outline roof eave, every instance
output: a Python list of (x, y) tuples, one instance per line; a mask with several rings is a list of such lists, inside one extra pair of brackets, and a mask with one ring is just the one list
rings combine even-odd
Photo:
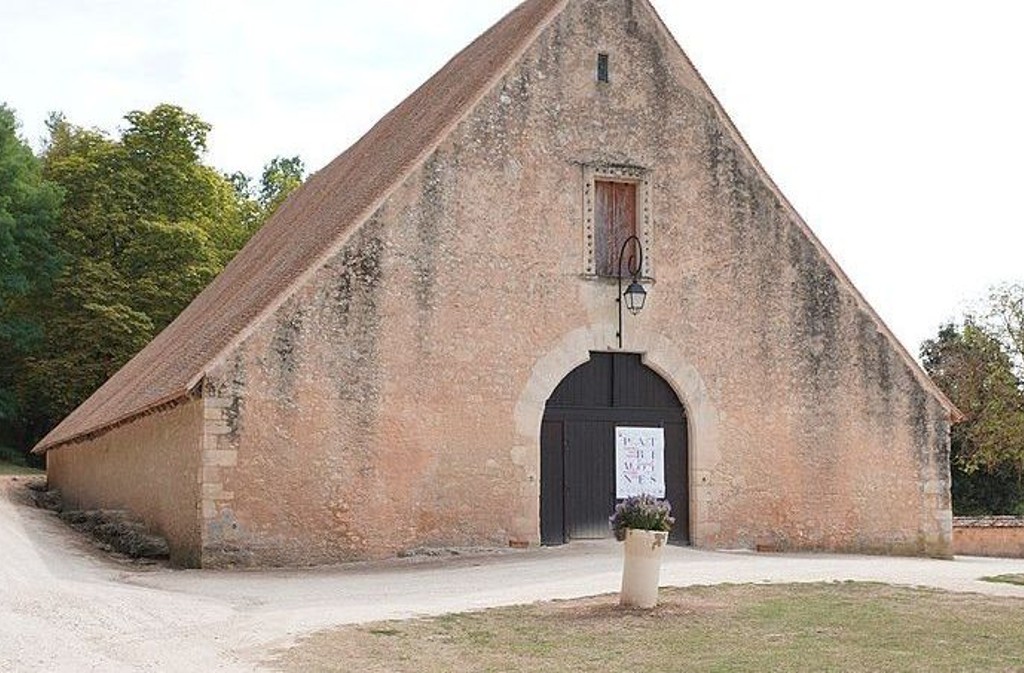
[(48, 441), (52, 432), (45, 437), (32, 449), (31, 453), (37, 455), (44, 455), (50, 451), (74, 444), (90, 441), (144, 417), (172, 409), (195, 399), (202, 397), (202, 386), (198, 385), (176, 394), (165, 397), (142, 409), (95, 428), (51, 442)]

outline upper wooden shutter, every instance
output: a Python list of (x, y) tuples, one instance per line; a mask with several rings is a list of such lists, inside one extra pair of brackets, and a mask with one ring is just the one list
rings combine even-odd
[(622, 246), (626, 239), (637, 234), (637, 187), (636, 183), (605, 181), (595, 181), (595, 270), (598, 275), (615, 277), (618, 272), (618, 259)]

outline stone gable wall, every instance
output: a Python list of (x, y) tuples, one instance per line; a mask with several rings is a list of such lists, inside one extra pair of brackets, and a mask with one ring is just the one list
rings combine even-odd
[[(615, 283), (585, 275), (584, 190), (588, 167), (625, 165), (645, 169), (651, 184), (650, 297), (640, 316), (626, 318), (624, 350), (638, 353), (674, 387), (690, 416), (692, 542), (700, 546), (947, 555), (951, 553), (947, 413), (910, 368), (761, 175), (692, 70), (641, 2), (599, 0), (572, 4), (482, 102), (339, 250), (208, 375), (202, 511), (204, 564), (307, 564), (380, 557), (420, 547), (536, 543), (539, 538), (539, 433), (544, 401), (561, 379), (592, 350), (615, 350)], [(597, 52), (610, 54), (611, 83), (595, 82)]]

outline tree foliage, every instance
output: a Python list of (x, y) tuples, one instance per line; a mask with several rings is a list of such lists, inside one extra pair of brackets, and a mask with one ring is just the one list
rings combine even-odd
[[(0, 282), (20, 290), (39, 324), (45, 326), (32, 346), (17, 355), (12, 397), (17, 403), (22, 447), (32, 443), (87, 397), (170, 322), (224, 267), (281, 201), (302, 179), (302, 164), (299, 158), (274, 160), (267, 164), (258, 194), (249, 193), (249, 179), (237, 174), (230, 178), (202, 162), (211, 126), (195, 115), (173, 105), (162, 104), (149, 111), (133, 111), (124, 116), (127, 124), (116, 137), (76, 126), (59, 114), (48, 120), (49, 138), (39, 161), (22, 145), (21, 160), (34, 165), (39, 184), (52, 185), (50, 220), (37, 214), (52, 238), (53, 252), (63, 263), (49, 282), (24, 283), (13, 271)], [(23, 244), (26, 270), (38, 281), (45, 277), (42, 238), (37, 249)], [(58, 190), (64, 198), (58, 217), (54, 218)]]
[(24, 397), (31, 399), (40, 425), (48, 425), (69, 412), (176, 316), (215, 275), (246, 240), (240, 208), (231, 185), (223, 176), (201, 162), (209, 126), (177, 106), (161, 105), (148, 112), (131, 112), (125, 117), (129, 124), (118, 139), (77, 127), (58, 115), (49, 121), (50, 139), (43, 157), (45, 176), (63, 187), (65, 199), (55, 238), (66, 264), (49, 292), (37, 305), (48, 326), (43, 345), (27, 362)]
[(998, 324), (1013, 326), (1012, 317), (1003, 315), (1004, 306), (1020, 306), (1011, 302), (1007, 304), (992, 302), (989, 316), (997, 321), (982, 321), (970, 316), (959, 325), (950, 324), (943, 327), (936, 338), (925, 342), (922, 348), (922, 359), (929, 374), (967, 418), (952, 430), (952, 459), (954, 510), (959, 514), (1024, 514), (1024, 384), (1013, 340), (1006, 337), (1010, 332), (993, 327)]
[(27, 303), (28, 297), (45, 289), (51, 281), (58, 267), (58, 257), (50, 236), (56, 221), (61, 192), (56, 185), (43, 178), (41, 165), (28, 146), (18, 135), (18, 125), (14, 111), (0, 104), (0, 421), (10, 422), (18, 416), (17, 379), (21, 372), (19, 366), (28, 351), (41, 336), (41, 324)]
[(248, 205), (246, 219), (250, 224), (250, 229), (255, 229), (269, 218), (294, 190), (300, 187), (305, 178), (305, 168), (301, 159), (296, 156), (291, 158), (276, 157), (265, 165), (258, 185), (254, 185), (251, 179), (243, 173), (234, 173), (230, 179), (240, 199)]
[(986, 322), (989, 328), (1005, 347), (1009, 355), (1018, 379), (1024, 381), (1024, 284), (1005, 284), (994, 289), (990, 294)]

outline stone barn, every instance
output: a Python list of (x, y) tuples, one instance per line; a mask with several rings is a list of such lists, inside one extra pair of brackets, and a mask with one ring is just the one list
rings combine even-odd
[(948, 430), (958, 413), (873, 311), (767, 175), (648, 0), (528, 0), (487, 31), (293, 195), (219, 276), (171, 325), (42, 441), (50, 481), (74, 508), (127, 508), (168, 539), (175, 563), (187, 566), (307, 565), (381, 557), (425, 547), (553, 544), (608, 535), (607, 519), (618, 497), (639, 488), (667, 496), (678, 519), (674, 540), (706, 548), (760, 548), (948, 556), (952, 552)]

